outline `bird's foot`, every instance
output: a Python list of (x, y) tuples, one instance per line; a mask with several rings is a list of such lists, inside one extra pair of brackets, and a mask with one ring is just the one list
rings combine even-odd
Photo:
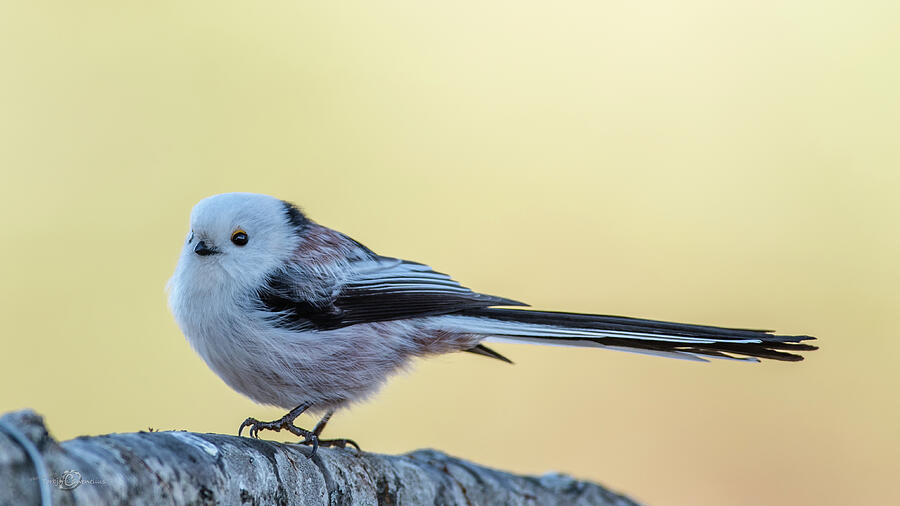
[(309, 456), (311, 459), (315, 454), (320, 444), (318, 436), (312, 432), (293, 425), (293, 420), (286, 417), (275, 421), (267, 422), (262, 422), (251, 417), (245, 420), (241, 425), (239, 429), (238, 436), (240, 436), (244, 428), (249, 428), (249, 433), (250, 437), (258, 439), (260, 430), (271, 430), (279, 433), (283, 429), (305, 439), (299, 443), (312, 446), (312, 451)]
[(313, 458), (319, 447), (335, 447), (344, 448), (350, 445), (360, 450), (359, 446), (355, 441), (348, 439), (336, 439), (320, 440), (319, 437), (333, 414), (330, 410), (317, 424), (311, 432), (294, 425), (294, 420), (309, 407), (309, 404), (301, 404), (279, 420), (268, 422), (263, 422), (251, 417), (246, 419), (239, 428), (238, 435), (239, 437), (244, 429), (249, 427), (249, 436), (258, 439), (260, 430), (271, 430), (277, 432), (285, 430), (304, 439), (297, 444), (312, 445), (312, 451), (308, 457)]
[[(350, 439), (326, 439), (328, 440), (317, 439), (316, 443), (312, 442), (309, 438), (299, 443), (306, 445), (312, 444), (316, 448), (317, 446), (326, 447), (334, 447), (345, 448), (349, 445), (361, 451), (360, 446), (354, 441)], [(326, 413), (320, 420), (312, 430), (312, 434), (317, 438), (321, 435), (325, 427), (334, 413), (333, 410)]]
[(312, 432), (301, 428), (293, 424), (293, 420), (286, 416), (278, 420), (267, 422), (263, 422), (251, 417), (246, 419), (239, 428), (238, 436), (241, 436), (242, 432), (245, 428), (249, 428), (249, 436), (258, 439), (260, 430), (269, 430), (279, 432), (282, 430), (286, 430), (307, 440), (314, 439), (318, 439), (316, 435)]
[(312, 436), (317, 436), (318, 434), (295, 426), (294, 421), (297, 417), (310, 407), (311, 403), (302, 403), (278, 420), (270, 422), (263, 422), (251, 417), (247, 418), (239, 427), (238, 436), (240, 436), (244, 428), (250, 427), (250, 436), (258, 439), (258, 434), (260, 430), (270, 430), (278, 432), (283, 429), (308, 440)]
[(357, 450), (361, 451), (360, 446), (354, 441), (350, 439), (330, 439), (324, 440), (316, 438), (317, 444), (312, 442), (309, 438), (298, 443), (304, 445), (312, 445), (325, 448), (333, 447), (346, 448), (348, 445), (353, 447)]

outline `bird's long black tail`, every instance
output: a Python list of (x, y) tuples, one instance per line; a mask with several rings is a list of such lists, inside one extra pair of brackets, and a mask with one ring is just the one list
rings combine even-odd
[(768, 359), (786, 361), (798, 361), (804, 358), (796, 352), (810, 351), (818, 348), (802, 342), (816, 338), (804, 335), (775, 335), (771, 331), (725, 328), (710, 326), (675, 323), (624, 317), (500, 308), (485, 308), (464, 311), (456, 314), (460, 317), (459, 323), (466, 331), (490, 336), (487, 341), (509, 341), (568, 346), (607, 348), (693, 360), (704, 360), (711, 358), (746, 360)]

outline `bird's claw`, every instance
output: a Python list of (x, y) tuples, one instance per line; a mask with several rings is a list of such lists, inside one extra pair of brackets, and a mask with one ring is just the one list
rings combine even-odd
[(316, 434), (311, 433), (309, 437), (304, 439), (305, 440), (300, 443), (305, 445), (310, 443), (312, 446), (312, 450), (308, 458), (311, 459), (314, 457), (319, 447), (320, 440)]
[[(249, 428), (249, 437), (259, 439), (259, 430), (271, 430), (279, 433), (283, 429), (305, 439), (298, 444), (308, 445), (312, 445), (312, 451), (308, 457), (312, 459), (320, 445), (320, 441), (317, 434), (295, 426), (289, 422), (283, 419), (270, 422), (261, 422), (255, 418), (249, 417), (243, 422), (239, 428), (238, 434), (239, 438), (245, 428)], [(325, 440), (326, 446), (335, 446), (331, 441), (344, 441), (342, 440)], [(355, 443), (351, 442), (354, 446), (359, 447)]]
[(354, 441), (350, 439), (335, 439), (321, 440), (317, 438), (317, 443), (313, 443), (309, 440), (299, 442), (298, 444), (305, 444), (303, 445), (313, 444), (317, 447), (329, 448), (330, 447), (346, 448), (348, 445), (353, 447), (357, 450), (361, 451), (360, 446)]
[(296, 426), (293, 422), (304, 410), (308, 408), (310, 404), (302, 404), (278, 420), (269, 422), (261, 422), (255, 418), (249, 417), (239, 426), (238, 435), (240, 437), (244, 428), (249, 428), (249, 436), (258, 439), (260, 430), (271, 430), (277, 432), (286, 430), (299, 437), (304, 439), (296, 444), (309, 445), (313, 448), (308, 457), (312, 458), (316, 453), (319, 447), (334, 447), (345, 448), (349, 445), (360, 451), (359, 445), (351, 439), (334, 439), (322, 440), (318, 438), (334, 411), (328, 412), (319, 422), (312, 431), (306, 430)]
[(243, 422), (239, 428), (238, 435), (240, 437), (244, 429), (249, 427), (249, 436), (256, 439), (259, 439), (259, 431), (264, 429), (271, 430), (278, 432), (283, 428), (281, 421), (273, 422), (261, 422), (255, 418), (249, 417)]
[[(238, 433), (238, 437), (241, 437), (242, 433), (242, 432), (246, 427), (251, 426), (255, 423), (259, 422), (258, 421), (251, 417), (249, 417), (240, 425)], [(252, 436), (252, 428), (250, 432), (251, 438)]]
[(325, 440), (319, 439), (316, 434), (311, 434), (311, 436), (302, 441), (301, 441), (296, 444), (305, 445), (312, 445), (313, 449), (309, 456), (310, 459), (315, 455), (319, 447), (326, 448), (336, 447), (341, 448), (346, 448), (348, 445), (354, 447), (357, 451), (361, 451), (360, 446), (354, 441), (350, 439), (329, 439)]

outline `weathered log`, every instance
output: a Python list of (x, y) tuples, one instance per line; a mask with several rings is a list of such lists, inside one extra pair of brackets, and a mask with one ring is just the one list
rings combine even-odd
[[(51, 495), (53, 505), (128, 504), (136, 505), (183, 504), (321, 505), (327, 504), (511, 504), (632, 505), (636, 502), (600, 486), (555, 473), (536, 477), (519, 476), (483, 467), (433, 450), (421, 450), (399, 456), (382, 455), (347, 449), (321, 449), (310, 459), (310, 447), (233, 436), (175, 431), (130, 433), (78, 438), (59, 443), (50, 436), (40, 415), (28, 410), (6, 414), (0, 421), (0, 504), (41, 504), (42, 493)], [(47, 471), (41, 478), (36, 473), (37, 467)]]

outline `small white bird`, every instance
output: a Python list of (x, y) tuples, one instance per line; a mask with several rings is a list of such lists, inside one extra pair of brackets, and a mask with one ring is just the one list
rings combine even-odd
[[(290, 203), (266, 195), (231, 192), (203, 199), (192, 210), (190, 229), (174, 275), (169, 282), (169, 303), (179, 325), (194, 349), (229, 386), (257, 402), (292, 410), (279, 420), (265, 423), (250, 417), (241, 424), (238, 434), (247, 426), (254, 438), (260, 430), (287, 430), (303, 438), (303, 444), (335, 446), (357, 445), (348, 439), (320, 440), (319, 436), (335, 410), (374, 394), (390, 375), (416, 357), (463, 351), (509, 361), (484, 345), (485, 341), (509, 341), (613, 349), (701, 361), (708, 357), (755, 361), (759, 358), (796, 361), (803, 357), (789, 352), (815, 350), (814, 346), (801, 343), (812, 336), (776, 336), (767, 331), (722, 328), (612, 316), (537, 311), (493, 307), (526, 305), (513, 300), (477, 293), (422, 264), (378, 255), (345, 235), (312, 222)], [(325, 415), (311, 432), (293, 425), (298, 415), (307, 410)]]

